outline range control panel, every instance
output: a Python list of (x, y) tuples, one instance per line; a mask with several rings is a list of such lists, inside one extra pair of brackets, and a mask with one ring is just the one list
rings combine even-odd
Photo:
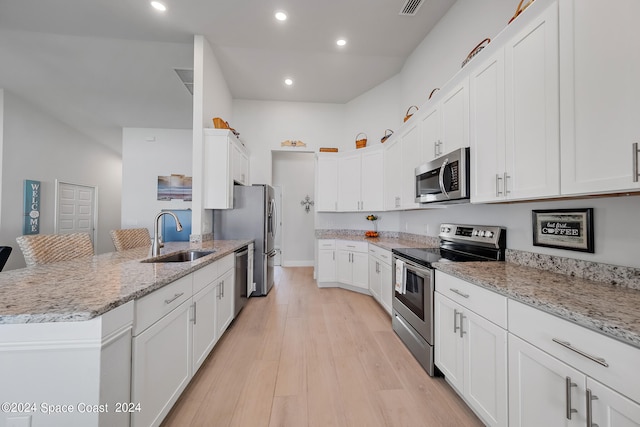
[(505, 229), (501, 227), (497, 226), (469, 225), (445, 224), (441, 224), (439, 237), (444, 240), (472, 242), (476, 244), (488, 245), (496, 247), (496, 248), (505, 245), (501, 243), (501, 239), (504, 240)]

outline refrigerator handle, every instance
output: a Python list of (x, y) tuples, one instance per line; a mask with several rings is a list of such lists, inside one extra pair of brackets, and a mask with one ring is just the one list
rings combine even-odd
[(275, 199), (271, 199), (270, 202), (271, 206), (270, 207), (271, 214), (270, 215), (271, 226), (272, 232), (274, 239), (277, 231), (277, 213)]

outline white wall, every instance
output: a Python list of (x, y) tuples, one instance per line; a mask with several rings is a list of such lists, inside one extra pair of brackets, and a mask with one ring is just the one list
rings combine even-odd
[(0, 88), (0, 231), (2, 228), (2, 201), (3, 187), (2, 183), (3, 169), (3, 157), (4, 151), (3, 147), (4, 127), (4, 90)]
[(460, 70), (462, 62), (473, 48), (485, 38), (493, 38), (504, 28), (515, 10), (517, 2), (501, 0), (458, 0), (418, 46), (407, 60), (400, 74), (401, 86), (399, 103), (401, 108), (399, 112), (403, 117), (408, 107), (412, 105), (419, 106), (426, 102), (430, 93), (434, 88), (442, 86)]
[(122, 208), (121, 220), (122, 228), (131, 228), (146, 227), (153, 237), (153, 220), (156, 214), (164, 209), (186, 209), (191, 208), (192, 203), (179, 200), (165, 201), (157, 201), (157, 177), (178, 174), (192, 176), (192, 130), (133, 128), (123, 128), (122, 165)]
[(90, 137), (82, 134), (9, 91), (4, 91), (2, 185), (2, 226), (0, 230), (0, 244), (12, 246), (14, 250), (4, 269), (13, 269), (25, 266), (24, 259), (14, 238), (22, 234), (23, 206), (23, 183), (25, 179), (41, 180), (41, 215), (40, 234), (54, 233), (55, 180), (98, 187), (98, 212), (96, 253), (113, 252), (113, 246), (109, 233), (110, 229), (120, 228), (122, 165), (118, 155)]
[(271, 150), (282, 150), (281, 142), (288, 140), (300, 140), (307, 144), (306, 148), (300, 151), (318, 151), (320, 147), (338, 147), (341, 151), (355, 149), (355, 144), (344, 138), (345, 106), (340, 104), (283, 102), (235, 100), (233, 105), (234, 127), (240, 133), (240, 137), (246, 144), (250, 151), (251, 183), (263, 184), (272, 184), (272, 173)]
[(202, 186), (203, 180), (203, 128), (214, 128), (212, 120), (215, 117), (220, 117), (227, 121), (232, 122), (232, 98), (218, 62), (208, 41), (201, 35), (194, 35), (194, 82), (193, 105), (193, 155), (192, 159), (193, 169), (193, 203), (192, 234), (201, 236), (208, 233), (212, 233), (212, 212), (204, 210), (203, 205), (204, 195)]
[(387, 128), (395, 131), (403, 122), (404, 115), (398, 114), (399, 104), (400, 79), (397, 75), (388, 80), (346, 104), (344, 140), (351, 142), (350, 150), (355, 148), (356, 135), (362, 131), (368, 136), (367, 146), (378, 145)]
[(308, 214), (300, 203), (307, 195), (315, 201), (314, 188), (315, 181), (314, 166), (315, 158), (314, 153), (282, 152), (275, 152), (273, 156), (273, 186), (280, 186), (282, 193), (282, 210), (281, 214), (282, 224), (282, 258), (281, 265), (286, 266), (314, 266), (314, 244), (315, 240), (314, 211), (312, 207)]

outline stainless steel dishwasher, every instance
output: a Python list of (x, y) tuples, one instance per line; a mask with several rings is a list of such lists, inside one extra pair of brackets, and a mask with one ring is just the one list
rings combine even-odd
[(248, 251), (247, 247), (245, 247), (235, 253), (235, 288), (234, 317), (237, 316), (240, 311), (245, 305), (247, 298), (248, 261)]

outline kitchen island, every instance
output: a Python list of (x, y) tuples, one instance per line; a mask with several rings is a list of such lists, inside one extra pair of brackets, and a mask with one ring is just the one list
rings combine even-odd
[[(4, 402), (0, 414), (0, 426), (107, 426), (158, 425), (189, 381), (202, 359), (194, 360), (197, 352), (209, 352), (230, 321), (228, 304), (233, 304), (233, 285), (228, 283), (224, 296), (225, 282), (233, 282), (233, 252), (248, 245), (250, 240), (204, 242), (196, 245), (183, 242), (166, 243), (164, 254), (188, 249), (215, 251), (211, 254), (191, 262), (156, 263), (148, 262), (150, 248), (141, 248), (0, 273), (0, 402)], [(169, 396), (156, 399), (152, 394), (166, 389), (172, 392)], [(224, 315), (222, 329), (218, 328), (216, 310)], [(149, 379), (150, 372), (164, 373)], [(196, 302), (200, 322), (196, 323)], [(147, 395), (141, 396), (141, 390), (147, 390)]]

